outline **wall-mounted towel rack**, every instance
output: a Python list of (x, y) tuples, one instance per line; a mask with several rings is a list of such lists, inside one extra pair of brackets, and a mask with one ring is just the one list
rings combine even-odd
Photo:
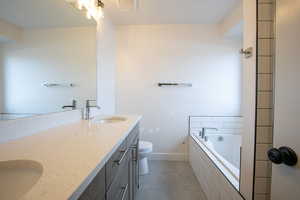
[(173, 83), (167, 82), (165, 83), (158, 83), (159, 88), (160, 87), (167, 86), (174, 86), (177, 87), (175, 86), (184, 87), (192, 87), (192, 84), (190, 83)]
[(43, 86), (48, 87), (75, 87), (75, 84), (71, 83), (49, 83), (45, 82), (44, 84), (43, 82)]

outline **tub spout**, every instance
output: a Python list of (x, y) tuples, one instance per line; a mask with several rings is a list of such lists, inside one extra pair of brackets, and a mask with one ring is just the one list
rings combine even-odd
[(207, 142), (206, 131), (209, 130), (214, 130), (218, 131), (218, 129), (216, 128), (207, 127), (203, 127), (199, 134), (199, 135), (201, 138), (206, 140)]

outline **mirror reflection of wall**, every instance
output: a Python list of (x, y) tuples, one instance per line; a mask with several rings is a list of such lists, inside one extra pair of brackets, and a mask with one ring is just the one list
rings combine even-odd
[[(11, 1), (5, 0), (0, 2), (0, 104), (0, 111), (2, 119), (8, 119), (46, 113), (64, 111), (72, 108), (61, 109), (65, 105), (72, 105), (72, 101), (76, 100), (77, 104), (77, 108), (82, 108), (86, 99), (96, 99), (96, 23), (87, 19), (73, 7), (64, 1), (49, 1), (46, 10), (45, 2), (26, 1), (27, 6), (21, 5), (19, 1), (15, 0)], [(9, 10), (14, 9), (13, 15)], [(58, 13), (51, 13), (53, 9)], [(36, 9), (40, 12), (31, 12)], [(18, 7), (18, 12), (15, 11)]]

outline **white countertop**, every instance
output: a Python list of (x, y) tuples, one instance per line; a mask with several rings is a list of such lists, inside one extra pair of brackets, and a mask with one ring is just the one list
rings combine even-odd
[(39, 180), (28, 193), (23, 196), (22, 200), (63, 200), (75, 198), (76, 195), (73, 194), (86, 179), (89, 175), (92, 178), (96, 168), (100, 170), (104, 165), (108, 159), (129, 133), (140, 120), (142, 116), (122, 116), (128, 119), (123, 122), (107, 124), (97, 124), (90, 121), (81, 121), (74, 123), (65, 125), (47, 130), (31, 136), (26, 137), (6, 143), (0, 145), (0, 161), (15, 160), (31, 160), (39, 162), (43, 167), (43, 174)]

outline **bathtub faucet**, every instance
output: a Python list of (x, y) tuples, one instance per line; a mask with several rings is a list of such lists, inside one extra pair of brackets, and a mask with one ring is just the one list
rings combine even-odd
[(203, 127), (201, 131), (200, 130), (199, 135), (202, 139), (206, 138), (206, 131), (209, 130), (214, 130), (218, 131), (218, 129), (216, 128), (207, 127)]

